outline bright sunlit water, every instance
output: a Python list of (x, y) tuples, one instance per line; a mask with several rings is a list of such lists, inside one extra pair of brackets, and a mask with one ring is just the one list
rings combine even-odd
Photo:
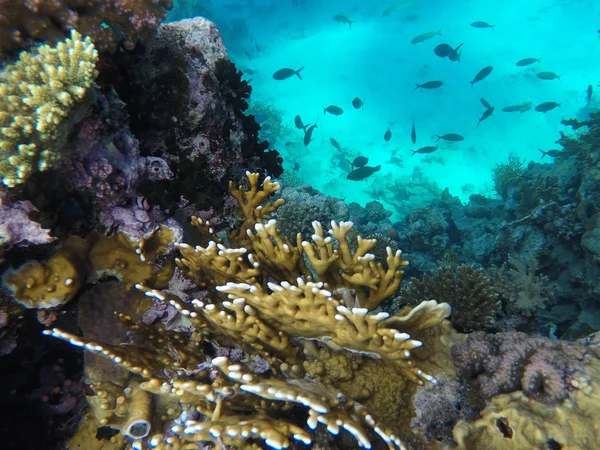
[[(586, 118), (589, 106), (598, 107), (595, 95), (588, 106), (586, 91), (590, 84), (600, 94), (600, 2), (568, 0), (475, 1), (417, 0), (399, 3), (391, 15), (381, 15), (394, 1), (255, 0), (181, 1), (171, 13), (171, 20), (202, 14), (218, 24), (231, 58), (241, 70), (251, 69), (252, 100), (266, 102), (283, 111), (284, 129), (270, 145), (282, 153), (287, 172), (295, 171), (302, 180), (327, 194), (363, 204), (376, 198), (398, 217), (403, 213), (396, 203), (393, 186), (409, 184), (415, 170), (466, 202), (473, 193), (495, 196), (491, 180), (493, 167), (513, 154), (527, 161), (540, 161), (540, 150), (557, 148), (558, 131), (567, 129), (559, 123), (565, 118)], [(369, 166), (382, 165), (381, 170), (363, 181), (346, 181), (348, 168), (341, 164), (330, 141), (333, 136), (351, 159), (360, 155), (369, 157)], [(411, 154), (413, 150), (434, 144), (435, 136), (453, 132), (464, 136), (464, 142), (438, 142), (439, 149), (430, 155)], [(460, 63), (436, 56), (434, 48), (443, 42), (455, 47), (463, 43)], [(303, 131), (295, 128), (292, 121), (298, 113), (306, 123), (318, 123), (309, 146), (303, 146)], [(302, 81), (295, 76), (280, 82), (271, 75), (280, 68), (302, 68)], [(502, 112), (502, 107), (532, 101), (532, 109), (522, 114)], [(562, 103), (560, 107), (546, 113), (536, 112), (533, 107), (547, 100)], [(442, 29), (442, 34), (419, 44), (410, 44), (415, 35)], [(483, 98), (496, 108), (492, 116), (475, 128), (485, 109), (479, 99)], [(469, 82), (484, 66), (494, 66), (487, 78), (471, 87)], [(444, 81), (441, 89), (414, 89), (415, 84), (433, 80)], [(322, 106), (337, 105), (345, 110), (341, 116), (324, 115)], [(515, 62), (526, 57), (542, 58), (540, 63), (517, 68)], [(561, 75), (559, 80), (541, 80), (536, 76), (543, 70)], [(350, 26), (332, 20), (339, 13), (356, 22)], [(364, 98), (364, 110), (353, 109), (351, 102), (354, 97)], [(484, 21), (496, 27), (481, 29), (469, 25), (475, 21)], [(409, 135), (414, 120), (418, 141), (413, 145)], [(383, 136), (389, 126), (392, 139), (385, 143)], [(391, 155), (401, 160), (390, 164)], [(542, 162), (552, 162), (547, 156)]]

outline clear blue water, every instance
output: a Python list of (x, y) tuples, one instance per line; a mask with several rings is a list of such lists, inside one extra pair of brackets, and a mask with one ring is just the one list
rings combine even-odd
[[(222, 32), (231, 59), (243, 70), (251, 68), (252, 100), (265, 102), (283, 111), (283, 126), (270, 146), (282, 152), (288, 172), (297, 163), (296, 175), (326, 194), (365, 204), (376, 196), (398, 218), (403, 214), (393, 197), (394, 184), (408, 185), (415, 169), (425, 177), (466, 202), (472, 193), (495, 196), (491, 180), (493, 167), (514, 154), (527, 161), (540, 161), (540, 149), (557, 148), (558, 131), (568, 131), (560, 123), (563, 118), (586, 118), (589, 107), (597, 109), (600, 96), (600, 2), (565, 0), (549, 1), (415, 0), (401, 3), (389, 16), (381, 15), (394, 1), (253, 0), (242, 1), (224, 0), (218, 1), (180, 0), (171, 13), (170, 20), (202, 15), (214, 21)], [(351, 157), (366, 155), (371, 166), (382, 164), (382, 169), (364, 181), (346, 181), (347, 168), (341, 166), (329, 138), (334, 137)], [(434, 144), (436, 134), (458, 133), (466, 139), (459, 143), (439, 141), (439, 149), (430, 155), (410, 154), (413, 149)], [(456, 47), (463, 42), (461, 62), (453, 62), (435, 55), (433, 49), (442, 42)], [(292, 125), (297, 113), (307, 122), (319, 124), (308, 147), (303, 146), (303, 132)], [(295, 76), (280, 82), (271, 76), (279, 68), (302, 68), (302, 81)], [(532, 110), (522, 114), (501, 112), (502, 107), (532, 101)], [(494, 114), (475, 128), (484, 110), (479, 98), (484, 98), (496, 108)], [(442, 29), (442, 35), (417, 44), (410, 44), (415, 35)], [(546, 114), (535, 111), (533, 107), (545, 101), (565, 102)], [(494, 66), (487, 78), (471, 87), (469, 82), (484, 66)], [(438, 79), (445, 84), (436, 90), (414, 89), (415, 84)], [(323, 115), (322, 107), (332, 104), (344, 109), (342, 116)], [(525, 57), (541, 58), (541, 62), (519, 68), (514, 63)], [(549, 70), (561, 76), (556, 80), (540, 80), (536, 73)], [(351, 27), (332, 20), (337, 13), (356, 21)], [(350, 103), (354, 97), (365, 98), (364, 110), (355, 110)], [(598, 93), (588, 106), (586, 90), (590, 83)], [(475, 20), (495, 25), (494, 30), (471, 27)], [(411, 143), (410, 132), (414, 120), (418, 141)], [(382, 137), (389, 126), (393, 134), (388, 143)], [(392, 155), (403, 160), (400, 164), (388, 163)], [(540, 162), (552, 162), (548, 157)]]

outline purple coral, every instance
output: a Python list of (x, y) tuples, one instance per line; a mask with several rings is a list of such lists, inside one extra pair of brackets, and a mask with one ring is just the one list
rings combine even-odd
[(486, 334), (482, 332), (471, 333), (464, 344), (453, 347), (452, 354), (461, 379), (480, 400), (487, 401), (497, 395), (521, 390), (529, 397), (551, 404), (562, 401), (568, 394), (569, 382), (574, 372), (584, 370), (582, 362), (586, 354), (586, 347), (579, 342), (558, 341), (540, 337), (529, 337), (523, 333), (515, 332), (507, 332), (495, 334)]
[(51, 242), (56, 239), (50, 235), (50, 230), (43, 229), (41, 225), (29, 219), (28, 214), (37, 210), (30, 201), (17, 201), (12, 203), (7, 199), (0, 195), (0, 244), (11, 246), (16, 245), (39, 245)]

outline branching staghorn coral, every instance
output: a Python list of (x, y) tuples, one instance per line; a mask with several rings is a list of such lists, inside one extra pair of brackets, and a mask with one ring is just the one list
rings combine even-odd
[[(238, 233), (231, 233), (226, 243), (216, 236), (209, 223), (195, 217), (191, 222), (211, 240), (203, 246), (178, 245), (182, 256), (175, 261), (186, 275), (211, 291), (209, 297), (188, 302), (140, 283), (136, 287), (150, 297), (175, 307), (188, 322), (192, 335), (139, 324), (126, 315), (119, 316), (142, 344), (114, 345), (95, 343), (57, 329), (45, 332), (104, 357), (133, 374), (121, 387), (125, 394), (109, 384), (93, 385), (99, 395), (99, 408), (105, 414), (95, 414), (100, 423), (118, 428), (123, 435), (135, 440), (133, 448), (188, 449), (208, 441), (220, 448), (230, 445), (252, 449), (256, 438), (273, 448), (288, 448), (291, 438), (310, 445), (311, 437), (288, 414), (302, 414), (312, 430), (321, 422), (333, 435), (344, 429), (354, 437), (360, 447), (371, 448), (372, 431), (391, 448), (405, 448), (397, 433), (406, 429), (395, 421), (412, 406), (402, 404), (402, 392), (397, 390), (392, 398), (400, 400), (379, 410), (374, 402), (368, 408), (354, 399), (355, 387), (332, 375), (341, 371), (329, 363), (320, 366), (318, 356), (327, 354), (347, 367), (374, 369), (372, 362), (383, 363), (381, 386), (361, 385), (360, 396), (366, 400), (371, 389), (388, 396), (387, 382), (411, 395), (418, 384), (437, 381), (428, 371), (445, 372), (453, 335), (446, 320), (451, 308), (431, 300), (392, 315), (370, 312), (398, 289), (405, 263), (400, 252), (387, 251), (386, 264), (377, 263), (369, 252), (376, 241), (359, 239), (354, 253), (347, 238), (352, 223), (333, 223), (328, 237), (319, 222), (312, 223), (315, 231), (311, 243), (297, 236), (296, 243), (280, 238), (275, 221), (268, 217), (282, 202), (268, 203), (269, 196), (280, 188), (267, 177), (260, 188), (258, 174), (247, 173), (250, 185), (248, 190), (230, 188), (245, 217)], [(257, 374), (222, 357), (214, 358), (205, 352), (205, 342), (238, 344), (249, 354), (260, 355), (271, 367), (267, 373)], [(165, 418), (156, 432), (148, 419), (131, 429), (133, 391), (140, 390), (153, 394), (154, 415)], [(244, 247), (230, 248), (230, 243), (243, 243)]]
[(70, 127), (69, 118), (75, 107), (83, 101), (97, 74), (95, 67), (98, 60), (98, 53), (89, 37), (84, 38), (76, 31), (72, 31), (71, 37), (59, 43), (55, 47), (43, 45), (30, 52), (22, 52), (17, 62), (8, 66), (0, 75), (0, 175), (2, 183), (10, 188), (22, 183), (35, 171), (44, 171), (60, 157)]

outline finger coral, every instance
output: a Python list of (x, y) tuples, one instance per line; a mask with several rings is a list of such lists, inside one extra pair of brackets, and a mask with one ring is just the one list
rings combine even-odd
[[(377, 242), (358, 237), (356, 246), (349, 244), (350, 222), (332, 223), (328, 236), (320, 223), (314, 221), (312, 241), (304, 241), (299, 234), (294, 242), (280, 236), (275, 220), (269, 217), (283, 202), (268, 199), (280, 186), (267, 177), (260, 186), (258, 174), (247, 173), (249, 189), (229, 187), (244, 216), (239, 229), (226, 238), (217, 236), (209, 222), (195, 217), (191, 221), (205, 241), (200, 245), (177, 244), (181, 254), (176, 260), (177, 267), (199, 286), (209, 290), (206, 296), (187, 302), (167, 292), (151, 288), (152, 281), (135, 285), (146, 296), (174, 307), (185, 320), (185, 332), (167, 329), (161, 325), (144, 325), (129, 314), (118, 314), (119, 322), (128, 328), (129, 344), (101, 343), (54, 328), (45, 332), (107, 359), (131, 375), (118, 379), (105, 375), (91, 385), (98, 394), (90, 400), (96, 421), (121, 431), (117, 443), (125, 437), (134, 441), (131, 448), (190, 449), (209, 442), (219, 447), (256, 448), (254, 442), (261, 441), (271, 448), (288, 448), (294, 440), (310, 445), (314, 438), (301, 425), (304, 420), (310, 430), (322, 423), (333, 436), (344, 430), (356, 440), (358, 447), (371, 448), (373, 439), (380, 439), (390, 448), (406, 448), (400, 434), (407, 434), (412, 407), (407, 400), (420, 384), (435, 383), (437, 374), (452, 374), (449, 347), (457, 341), (447, 321), (449, 305), (426, 300), (413, 308), (406, 307), (394, 315), (373, 312), (383, 300), (397, 292), (405, 264), (400, 251), (387, 250), (385, 263), (377, 262), (369, 251)], [(246, 354), (261, 357), (269, 367), (253, 373), (247, 359), (236, 363), (211, 351), (209, 343), (216, 345), (238, 344)], [(148, 418), (161, 417), (158, 422)]]
[(73, 29), (91, 37), (101, 51), (115, 49), (121, 40), (126, 48), (131, 48), (137, 40), (145, 40), (152, 36), (154, 31), (166, 17), (167, 11), (172, 5), (172, 0), (123, 0), (116, 2), (112, 0), (88, 0), (83, 2), (76, 0), (0, 0), (0, 53), (22, 49), (35, 42), (59, 39), (67, 35)]
[(5, 186), (12, 187), (24, 182), (33, 172), (45, 170), (60, 157), (70, 126), (69, 117), (73, 114), (75, 107), (82, 103), (97, 74), (95, 67), (98, 59), (98, 53), (89, 37), (84, 38), (76, 31), (72, 31), (70, 38), (60, 42), (55, 46), (45, 44), (30, 52), (22, 52), (18, 60), (0, 73), (0, 178)]

